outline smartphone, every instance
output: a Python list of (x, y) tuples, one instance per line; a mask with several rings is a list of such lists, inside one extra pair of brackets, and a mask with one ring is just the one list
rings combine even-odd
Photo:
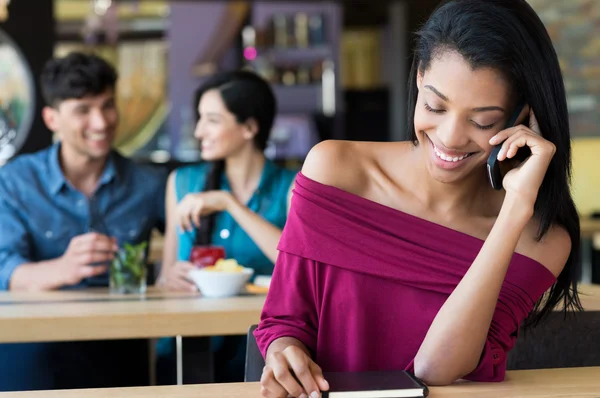
[[(487, 168), (489, 180), (493, 188), (500, 191), (503, 187), (502, 181), (503, 177), (500, 166), (500, 162), (497, 157), (502, 147), (503, 142), (499, 144), (494, 146), (490, 155), (487, 162)], [(507, 129), (511, 127), (514, 127), (520, 114), (521, 114), (525, 106), (525, 102), (519, 102), (510, 118), (508, 120), (506, 125), (504, 129)]]

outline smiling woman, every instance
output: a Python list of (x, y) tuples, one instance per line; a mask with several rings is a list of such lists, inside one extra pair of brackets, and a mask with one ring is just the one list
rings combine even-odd
[[(163, 262), (159, 283), (162, 288), (174, 290), (197, 290), (189, 278), (189, 273), (198, 265), (190, 263), (192, 252), (204, 251), (207, 245), (218, 246), (228, 259), (234, 259), (241, 265), (254, 270), (254, 276), (271, 276), (277, 253), (277, 245), (287, 218), (288, 198), (296, 171), (283, 168), (267, 159), (264, 153), (277, 109), (277, 102), (270, 85), (261, 77), (253, 72), (241, 70), (214, 75), (199, 88), (194, 103), (198, 118), (194, 135), (201, 143), (203, 162), (177, 169), (170, 176), (166, 196), (167, 221)], [(220, 382), (243, 381), (246, 336), (227, 336), (213, 339), (215, 354), (215, 379)], [(158, 357), (166, 360), (175, 353), (160, 345)]]
[[(328, 388), (321, 371), (353, 371), (407, 369), (431, 385), (449, 384), (460, 378), (483, 381), (501, 381), (504, 377), (507, 357), (523, 321), (537, 322), (561, 303), (567, 309), (581, 309), (576, 290), (576, 264), (579, 235), (578, 216), (569, 193), (570, 139), (565, 93), (558, 60), (543, 24), (525, 0), (451, 0), (443, 3), (418, 32), (409, 85), (409, 142), (379, 143), (328, 141), (312, 149), (296, 182), (289, 219), (278, 247), (280, 252), (262, 317), (254, 336), (267, 360), (262, 379), (262, 395), (268, 397), (308, 395)], [(495, 146), (501, 144), (498, 161), (515, 160), (518, 148), (528, 148), (529, 157), (505, 174), (500, 191), (493, 188), (486, 176), (486, 163)], [(513, 128), (504, 128), (522, 98), (527, 103)], [(290, 369), (301, 378), (291, 377)]]
[[(434, 60), (427, 73), (419, 72), (417, 76), (417, 85), (419, 92), (414, 117), (416, 136), (419, 143), (431, 149), (432, 154), (428, 172), (437, 179), (447, 182), (462, 179), (476, 168), (481, 168), (482, 160), (487, 159), (490, 147), (489, 139), (501, 129), (516, 101), (509, 82), (499, 71), (489, 68), (483, 68), (472, 71), (458, 52), (449, 51), (442, 59)], [(452, 173), (444, 173), (451, 169)], [(464, 91), (463, 87), (470, 88)]]

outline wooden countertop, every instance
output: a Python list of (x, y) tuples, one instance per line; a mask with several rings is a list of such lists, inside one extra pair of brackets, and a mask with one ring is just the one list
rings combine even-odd
[(581, 302), (585, 311), (600, 311), (600, 285), (596, 284), (584, 284), (580, 285), (578, 289)]
[[(495, 398), (588, 397), (600, 397), (600, 367), (580, 368), (533, 370), (507, 372), (506, 381), (499, 383), (481, 383), (463, 382), (447, 387), (431, 387), (429, 398)], [(0, 398), (146, 398), (217, 398), (260, 398), (259, 383), (235, 383), (233, 384), (218, 384), (146, 387), (131, 388), (99, 389), (0, 393)]]
[(496, 398), (559, 397), (563, 398), (572, 397), (600, 397), (600, 367), (589, 367), (587, 368), (550, 369), (539, 370), (509, 371), (505, 381), (500, 383), (458, 383), (452, 386), (446, 387), (431, 388), (430, 398), (464, 398), (472, 397), (483, 398)]
[(68, 341), (79, 340), (134, 338), (154, 338), (179, 335), (186, 336), (206, 336), (240, 334), (246, 334), (249, 326), (258, 323), (266, 295), (252, 295), (221, 299), (202, 298), (198, 293), (165, 293), (151, 287), (146, 295), (110, 295), (106, 289), (91, 289), (79, 291), (65, 291), (29, 293), (0, 292), (0, 342)]

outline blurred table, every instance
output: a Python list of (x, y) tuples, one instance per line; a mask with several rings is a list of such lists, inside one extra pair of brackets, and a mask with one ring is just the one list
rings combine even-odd
[(579, 296), (583, 307), (585, 311), (600, 311), (600, 285), (596, 284), (582, 284), (578, 286)]
[(166, 336), (209, 336), (246, 334), (249, 326), (258, 322), (265, 299), (265, 295), (251, 295), (220, 299), (202, 298), (199, 293), (179, 293), (163, 292), (151, 287), (145, 295), (121, 295), (109, 294), (107, 289), (103, 288), (77, 291), (29, 292), (0, 292), (0, 342), (22, 342), (144, 338), (156, 338)]
[(507, 372), (506, 381), (499, 383), (458, 383), (454, 386), (431, 388), (430, 398), (467, 398), (471, 397), (484, 398), (496, 398), (559, 397), (563, 398), (570, 397), (598, 397), (600, 393), (600, 367), (551, 369), (511, 371)]
[[(492, 398), (591, 397), (598, 397), (600, 390), (600, 367), (554, 369), (515, 371), (507, 372), (506, 381), (499, 383), (483, 383), (461, 382), (451, 386), (430, 388), (430, 398)], [(173, 398), (261, 398), (259, 383), (233, 383), (231, 384), (219, 384), (151, 387), (77, 390), (47, 391), (8, 393), (0, 393), (0, 398), (108, 398), (114, 397), (133, 398), (152, 398), (156, 397)]]
[[(163, 292), (151, 286), (144, 295), (128, 295), (110, 294), (107, 288), (92, 288), (83, 290), (40, 292), (0, 292), (0, 343), (72, 341), (79, 340), (134, 339), (148, 339), (174, 336), (176, 340), (177, 383), (182, 384), (184, 380), (184, 363), (188, 370), (186, 379), (193, 382), (210, 381), (212, 372), (208, 342), (204, 339), (198, 344), (198, 339), (190, 340), (191, 348), (184, 359), (183, 337), (221, 336), (226, 335), (245, 335), (251, 325), (258, 323), (266, 295), (249, 295), (219, 299), (204, 298), (198, 293)], [(197, 371), (189, 371), (193, 366)]]

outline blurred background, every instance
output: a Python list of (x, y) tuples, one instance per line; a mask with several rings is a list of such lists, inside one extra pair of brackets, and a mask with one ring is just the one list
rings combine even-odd
[[(61, 55), (76, 49), (98, 53), (113, 63), (119, 70), (118, 102), (122, 117), (117, 145), (120, 151), (140, 162), (157, 164), (170, 168), (200, 159), (197, 144), (193, 136), (195, 120), (193, 93), (203, 80), (217, 71), (244, 67), (252, 69), (271, 80), (279, 102), (279, 114), (266, 155), (279, 162), (300, 165), (311, 146), (328, 138), (377, 141), (402, 140), (405, 136), (405, 96), (412, 41), (410, 33), (422, 23), (437, 4), (438, 0), (319, 1), (49, 0), (0, 0), (0, 165), (20, 153), (35, 151), (50, 144), (53, 138), (41, 121), (40, 110), (43, 105), (37, 81), (44, 62), (53, 55)], [(600, 149), (600, 2), (596, 0), (529, 0), (548, 28), (559, 55), (566, 82), (574, 146), (574, 193), (581, 215), (591, 215), (600, 209), (600, 169), (596, 160)]]

